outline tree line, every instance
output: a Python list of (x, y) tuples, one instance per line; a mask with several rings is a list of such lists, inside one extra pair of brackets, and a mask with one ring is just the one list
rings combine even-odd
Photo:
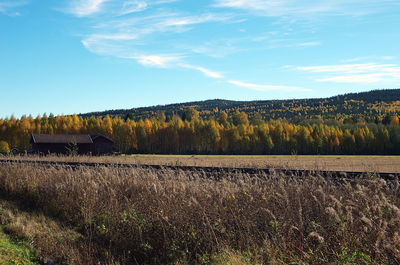
[(150, 118), (137, 121), (129, 118), (113, 117), (109, 116), (84, 118), (77, 115), (65, 116), (44, 115), (34, 118), (30, 116), (24, 116), (18, 119), (14, 117), (0, 119), (0, 141), (21, 152), (30, 149), (30, 133), (57, 134), (95, 134), (100, 133), (114, 140), (122, 153), (178, 154), (304, 154), (400, 154), (400, 124), (398, 115), (391, 116), (387, 124), (380, 123), (334, 124), (325, 123), (323, 119), (316, 122), (310, 122), (299, 124), (292, 123), (283, 119), (265, 121), (261, 115), (254, 115), (251, 120), (246, 113), (237, 110), (230, 114), (224, 111), (220, 111), (214, 116), (204, 120), (194, 108), (188, 108), (182, 116), (174, 115), (168, 120), (165, 114), (161, 112)]

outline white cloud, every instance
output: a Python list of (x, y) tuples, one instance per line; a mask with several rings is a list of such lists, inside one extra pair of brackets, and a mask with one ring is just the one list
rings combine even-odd
[(137, 39), (137, 35), (133, 34), (124, 33), (116, 34), (92, 34), (87, 36), (81, 41), (83, 46), (88, 50), (93, 53), (101, 55), (104, 55), (118, 57), (124, 58), (123, 57), (128, 55), (126, 50), (124, 50), (124, 45), (116, 45), (116, 43), (126, 42), (131, 41)]
[(181, 0), (159, 0), (157, 1), (153, 1), (152, 4), (157, 5), (163, 4), (172, 3), (180, 1)]
[[(119, 16), (123, 16), (144, 11), (148, 9), (149, 7), (167, 4), (179, 1), (180, 0), (161, 0), (157, 1), (139, 0), (128, 0), (124, 1), (120, 0), (72, 0), (68, 7), (62, 10), (65, 12), (72, 14), (78, 17), (83, 17), (92, 16), (102, 12), (112, 17)], [(104, 5), (107, 3), (107, 6)]]
[[(213, 23), (209, 28), (228, 22), (236, 23), (244, 17), (239, 15), (237, 11), (210, 13), (180, 11), (156, 6), (176, 2), (177, 0), (73, 0), (68, 11), (78, 17), (92, 16), (90, 32), (83, 38), (82, 43), (87, 50), (96, 54), (134, 60), (139, 64), (147, 67), (170, 68), (182, 68), (197, 71), (207, 77), (220, 80), (235, 86), (258, 91), (311, 91), (307, 88), (292, 86), (255, 84), (225, 78), (221, 73), (211, 70), (207, 67), (188, 63), (190, 54), (194, 53), (217, 57), (228, 53), (237, 51), (237, 41), (244, 50), (248, 46), (244, 43), (254, 43), (251, 36), (242, 36), (234, 40), (215, 37), (198, 42), (188, 44), (185, 33), (197, 28), (199, 24)], [(338, 0), (332, 1), (310, 0), (211, 0), (215, 3), (214, 7), (251, 11), (258, 15), (281, 18), (289, 17), (295, 21), (298, 17), (312, 17), (316, 14), (337, 15), (356, 15), (379, 11), (379, 6), (384, 2), (387, 9), (396, 0)], [(368, 57), (354, 59), (347, 64), (338, 65), (304, 66), (289, 68), (314, 74), (314, 80), (318, 82), (353, 83), (373, 83), (391, 80), (400, 80), (400, 68), (397, 64), (377, 63), (349, 63), (353, 62), (361, 62)], [(292, 29), (281, 24), (282, 33), (271, 32), (265, 36), (259, 36), (257, 45), (262, 49), (273, 48), (305, 48), (321, 45), (321, 41), (311, 38), (301, 39), (294, 33), (290, 33)], [(394, 58), (386, 55), (379, 60), (389, 60)], [(100, 13), (100, 17), (93, 16)]]
[(398, 6), (398, 1), (394, 0), (341, 0), (329, 1), (307, 0), (229, 0), (214, 0), (214, 6), (217, 7), (240, 9), (254, 12), (259, 15), (264, 16), (280, 17), (283, 16), (299, 16), (306, 17), (311, 14), (318, 15), (348, 15), (357, 16), (370, 14), (389, 9), (393, 6)]
[[(108, 22), (103, 22), (95, 28), (99, 32), (119, 32), (117, 33), (96, 33), (88, 35), (81, 41), (85, 48), (92, 52), (97, 54), (129, 59), (135, 59), (138, 63), (148, 67), (159, 67), (163, 68), (178, 67), (195, 70), (202, 73), (206, 76), (212, 78), (222, 78), (221, 74), (201, 66), (191, 65), (182, 61), (183, 55), (172, 55), (159, 53), (155, 50), (149, 52), (150, 48), (146, 41), (147, 38), (151, 38), (158, 33), (171, 32), (174, 34), (180, 34), (183, 26), (199, 24), (203, 23), (228, 20), (227, 16), (222, 15), (218, 16), (211, 14), (206, 14), (194, 16), (183, 16), (177, 13), (157, 13), (152, 15), (130, 17), (126, 19), (113, 19)], [(167, 47), (168, 43), (166, 43), (161, 47)], [(167, 50), (173, 50), (173, 47)]]
[[(176, 51), (178, 55), (189, 51), (178, 48), (176, 44), (181, 34), (190, 30), (187, 26), (205, 23), (218, 22), (225, 21), (231, 18), (227, 15), (203, 14), (190, 16), (179, 13), (164, 12), (151, 14), (130, 16), (124, 17), (115, 17), (100, 23), (96, 23), (93, 28), (96, 33), (89, 34), (81, 41), (85, 48), (94, 53), (122, 58), (129, 58), (133, 56), (151, 54), (165, 54), (166, 51)], [(168, 42), (163, 42), (163, 45), (158, 45), (157, 41), (157, 37), (168, 32), (171, 36), (176, 35), (174, 41)], [(145, 65), (154, 65), (160, 67), (160, 65), (154, 61), (152, 56), (149, 61), (144, 57), (137, 60)], [(208, 72), (204, 69), (198, 68), (197, 71), (201, 71), (208, 76), (215, 76), (212, 71)], [(114, 13), (111, 9), (109, 12)]]
[(78, 17), (83, 17), (92, 15), (100, 12), (102, 7), (105, 2), (109, 1), (111, 0), (74, 0), (70, 6), (67, 11), (68, 12)]
[(120, 15), (125, 15), (129, 14), (143, 11), (147, 9), (148, 7), (148, 6), (147, 2), (143, 1), (128, 1), (123, 3), (123, 6), (119, 14)]
[(256, 12), (256, 14), (264, 16), (274, 16), (279, 17), (279, 16), (309, 13), (327, 11), (331, 9), (328, 5), (321, 5), (311, 0), (304, 1), (294, 0), (268, 0), (270, 1), (262, 0), (215, 0), (215, 7), (221, 7), (239, 9), (247, 10)]
[[(189, 64), (182, 59), (189, 54), (204, 52), (209, 56), (221, 56), (235, 50), (227, 41), (219, 43), (217, 47), (213, 45), (202, 46), (202, 44), (196, 44), (195, 48), (191, 46), (185, 46), (185, 41), (184, 37), (180, 38), (181, 34), (191, 30), (192, 26), (205, 23), (222, 22), (230, 20), (232, 16), (224, 13), (218, 15), (209, 13), (194, 15), (189, 15), (185, 13), (160, 11), (154, 13), (150, 12), (143, 14), (128, 15), (125, 17), (112, 17), (111, 19), (95, 24), (94, 30), (99, 33), (89, 34), (81, 41), (85, 48), (91, 52), (96, 54), (121, 58), (134, 59), (140, 64), (149, 67), (169, 68), (178, 67), (194, 70), (203, 74), (204, 76), (217, 79), (224, 77), (220, 73), (211, 70), (205, 67)], [(158, 36), (168, 33), (169, 36), (176, 36), (172, 42), (166, 41), (161, 45), (157, 44)], [(167, 55), (174, 51), (174, 55)], [(155, 45), (151, 45), (154, 41)]]
[(364, 63), (366, 64), (353, 64), (331, 65), (315, 66), (299, 67), (295, 67), (295, 69), (308, 72), (321, 74), (331, 74), (327, 77), (317, 78), (315, 80), (319, 82), (351, 83), (374, 83), (387, 81), (388, 82), (400, 81), (400, 66), (395, 64)]
[(379, 59), (386, 60), (393, 60), (397, 57), (393, 56), (382, 56), (378, 58), (381, 58)]
[(137, 62), (145, 66), (158, 67), (164, 68), (170, 66), (170, 64), (179, 61), (180, 57), (176, 56), (166, 55), (141, 55), (137, 56), (133, 56), (132, 58), (137, 60)]
[(89, 39), (104, 40), (131, 40), (136, 39), (137, 36), (136, 35), (128, 34), (108, 34), (110, 35), (102, 34), (94, 34), (89, 36)]
[(396, 67), (396, 65), (394, 64), (386, 64), (370, 63), (366, 63), (364, 64), (353, 64), (331, 65), (317, 66), (301, 67), (297, 67), (298, 70), (300, 70), (312, 72), (334, 72), (355, 73), (362, 73), (378, 71), (383, 71), (388, 68), (392, 67)]
[(188, 64), (179, 64), (179, 66), (187, 69), (191, 69), (196, 70), (202, 73), (206, 76), (212, 78), (218, 79), (223, 78), (222, 74), (219, 73), (208, 69), (200, 66), (196, 66)]
[(344, 60), (341, 61), (345, 63), (350, 63), (363, 61), (370, 60), (393, 60), (397, 57), (393, 56), (364, 56), (360, 57), (357, 57)]
[(181, 26), (199, 24), (211, 22), (214, 22), (225, 21), (231, 18), (232, 17), (225, 15), (221, 14), (215, 15), (217, 14), (203, 14), (205, 15), (193, 16), (175, 17), (162, 21), (160, 21), (159, 25), (166, 27), (177, 26)]
[(324, 82), (347, 83), (374, 83), (378, 82), (385, 81), (385, 78), (380, 74), (366, 74), (362, 75), (355, 75), (341, 76), (337, 76), (326, 78), (318, 79), (315, 81)]
[(259, 91), (287, 91), (291, 92), (296, 91), (302, 91), (307, 92), (312, 90), (300, 87), (291, 86), (271, 85), (264, 85), (249, 83), (233, 80), (229, 80), (228, 83), (241, 87)]
[(268, 45), (266, 46), (270, 49), (281, 48), (305, 48), (318, 46), (322, 44), (322, 42), (318, 41), (313, 41), (297, 42), (293, 39), (272, 39), (267, 41)]
[(15, 8), (23, 6), (28, 4), (28, 2), (24, 1), (0, 1), (0, 13), (9, 16), (20, 16), (20, 13), (16, 11), (14, 11)]
[(246, 49), (247, 48), (241, 47), (240, 49), (234, 39), (229, 39), (225, 40), (221, 39), (219, 40), (208, 40), (201, 43), (191, 44), (177, 44), (174, 46), (178, 49), (186, 51), (190, 53), (206, 55), (207, 56), (217, 58), (222, 58), (228, 55), (233, 54)]
[(321, 42), (317, 41), (312, 41), (308, 42), (304, 42), (296, 44), (295, 46), (302, 47), (307, 47), (318, 46), (322, 44)]

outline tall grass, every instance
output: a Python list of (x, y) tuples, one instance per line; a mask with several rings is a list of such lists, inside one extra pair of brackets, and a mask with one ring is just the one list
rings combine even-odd
[[(118, 264), (213, 264), (239, 255), (242, 262), (265, 264), (286, 264), (292, 262), (299, 264), (400, 264), (400, 188), (399, 181), (388, 183), (379, 179), (363, 179), (353, 182), (327, 180), (318, 176), (305, 178), (286, 177), (277, 175), (254, 178), (241, 174), (222, 176), (221, 182), (207, 178), (201, 173), (187, 173), (168, 170), (158, 171), (138, 168), (126, 169), (101, 167), (72, 169), (67, 167), (47, 168), (36, 165), (18, 165), (8, 164), (0, 167), (0, 191), (2, 196), (17, 201), (73, 227), (86, 238), (85, 257), (70, 259), (79, 264)], [(62, 252), (62, 246), (57, 246), (54, 252)]]

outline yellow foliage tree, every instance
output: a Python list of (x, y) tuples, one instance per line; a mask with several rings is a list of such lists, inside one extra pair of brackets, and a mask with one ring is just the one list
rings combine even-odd
[(9, 144), (5, 141), (0, 141), (0, 153), (6, 153), (6, 154), (10, 153), (11, 150), (10, 149)]

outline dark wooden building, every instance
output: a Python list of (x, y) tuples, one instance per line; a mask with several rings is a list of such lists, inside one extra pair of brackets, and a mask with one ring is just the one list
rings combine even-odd
[(105, 136), (100, 134), (95, 134), (97, 135), (91, 135), (91, 138), (93, 142), (93, 146), (92, 153), (96, 155), (108, 154), (112, 153), (117, 150), (116, 149), (115, 146), (115, 142), (109, 138)]
[(110, 139), (100, 134), (94, 135), (64, 135), (36, 134), (32, 134), (31, 137), (32, 150), (36, 153), (47, 154), (51, 153), (60, 154), (69, 154), (75, 152), (79, 154), (97, 154), (95, 155), (109, 154), (115, 151), (115, 143)]

